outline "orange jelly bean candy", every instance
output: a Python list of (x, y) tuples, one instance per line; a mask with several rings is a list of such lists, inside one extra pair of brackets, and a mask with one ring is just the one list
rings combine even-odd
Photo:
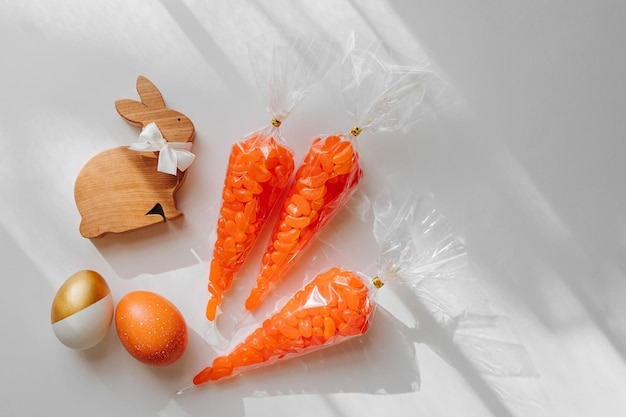
[[(333, 268), (317, 276), (301, 290), (296, 293), (280, 310), (266, 320), (228, 355), (217, 357), (210, 366), (199, 372), (193, 380), (195, 385), (222, 378), (235, 374), (246, 367), (273, 363), (281, 359), (308, 352), (320, 346), (336, 344), (356, 335), (364, 334), (368, 330), (373, 310), (373, 304), (369, 296), (369, 290), (358, 275), (351, 272)], [(346, 293), (358, 301), (357, 305), (341, 299)], [(340, 304), (346, 306), (344, 310), (339, 309)]]
[(214, 320), (224, 292), (230, 288), (234, 275), (241, 267), (256, 240), (261, 229), (278, 197), (287, 184), (294, 168), (292, 151), (279, 143), (272, 137), (259, 134), (252, 135), (245, 140), (234, 145), (230, 155), (222, 193), (223, 200), (217, 225), (217, 236), (213, 253), (212, 266), (210, 270), (208, 286), (211, 298), (207, 304), (206, 315), (208, 320)]
[[(277, 283), (296, 260), (299, 253), (306, 248), (312, 239), (334, 216), (352, 194), (363, 174), (358, 162), (358, 155), (355, 151), (352, 142), (346, 137), (332, 135), (323, 139), (315, 138), (308, 152), (296, 173), (294, 181), (288, 192), (272, 234), (271, 241), (266, 250), (272, 256), (263, 256), (261, 269), (257, 281), (257, 288), (252, 290), (246, 302), (246, 309), (255, 310), (268, 293), (265, 289), (261, 290), (260, 286), (269, 282)], [(293, 244), (285, 236), (298, 235), (295, 239), (298, 244)], [(275, 272), (268, 276), (269, 266)]]

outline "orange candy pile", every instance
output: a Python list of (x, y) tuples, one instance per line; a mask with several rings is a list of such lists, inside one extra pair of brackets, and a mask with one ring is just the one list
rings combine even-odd
[(364, 334), (368, 329), (374, 305), (369, 296), (369, 290), (360, 277), (352, 272), (333, 268), (318, 276), (290, 299), (283, 308), (268, 319), (229, 354), (215, 358), (211, 366), (207, 367), (194, 377), (193, 384), (199, 385), (211, 380), (217, 380), (231, 375), (241, 368), (271, 363), (290, 355), (301, 354), (321, 346), (339, 343), (347, 338)]
[(230, 288), (234, 275), (241, 267), (251, 249), (277, 198), (287, 184), (294, 169), (293, 154), (291, 150), (268, 135), (262, 133), (253, 135), (233, 146), (230, 156), (222, 196), (223, 201), (217, 225), (217, 235), (210, 270), (208, 287), (211, 297), (207, 304), (206, 315), (209, 320), (215, 320), (216, 310), (222, 299), (223, 292)]
[(262, 258), (262, 265), (256, 284), (246, 301), (246, 308), (252, 311), (259, 306), (273, 285), (280, 280), (286, 271), (295, 261), (296, 257), (309, 243), (319, 230), (323, 228), (350, 196), (363, 175), (358, 163), (358, 156), (351, 142), (347, 137), (336, 135), (323, 138), (315, 138), (295, 177), (295, 181), (287, 195), (271, 238), (271, 242)]

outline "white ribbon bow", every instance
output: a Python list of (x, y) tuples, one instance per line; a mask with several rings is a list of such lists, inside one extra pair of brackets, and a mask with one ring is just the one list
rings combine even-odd
[(177, 169), (184, 171), (190, 166), (195, 158), (194, 154), (190, 152), (192, 145), (190, 142), (168, 142), (162, 135), (156, 124), (153, 122), (145, 126), (142, 130), (139, 136), (139, 142), (132, 143), (129, 148), (136, 151), (159, 151), (157, 170), (172, 175), (177, 175)]

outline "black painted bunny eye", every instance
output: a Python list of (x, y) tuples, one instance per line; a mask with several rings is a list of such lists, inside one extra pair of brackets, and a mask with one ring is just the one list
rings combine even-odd
[(176, 120), (181, 121), (181, 118), (180, 117)]

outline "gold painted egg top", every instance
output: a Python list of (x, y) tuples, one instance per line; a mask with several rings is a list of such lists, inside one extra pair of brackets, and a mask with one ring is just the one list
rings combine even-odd
[(95, 303), (110, 294), (110, 288), (102, 276), (97, 272), (90, 270), (84, 270), (76, 273), (66, 280), (58, 290), (52, 303), (51, 316), (51, 323), (55, 323)]

